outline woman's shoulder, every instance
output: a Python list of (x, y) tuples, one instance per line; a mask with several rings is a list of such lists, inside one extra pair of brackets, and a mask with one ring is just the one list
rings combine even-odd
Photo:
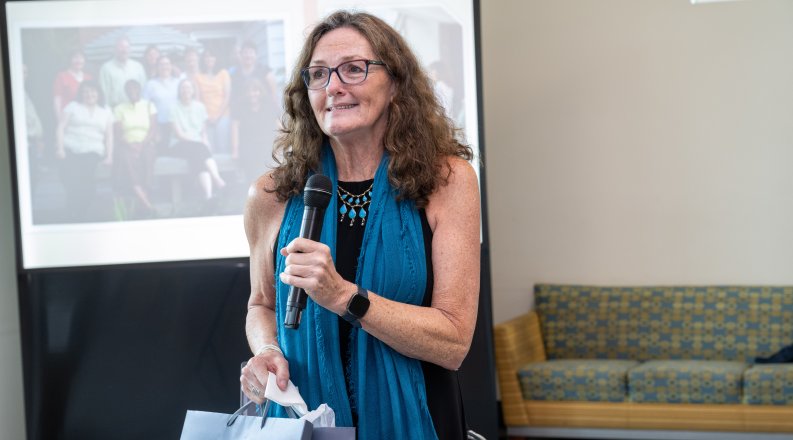
[(442, 175), (446, 176), (446, 182), (441, 184), (436, 192), (442, 191), (446, 188), (453, 190), (461, 188), (466, 188), (470, 189), (472, 185), (478, 188), (478, 179), (476, 171), (470, 162), (458, 156), (447, 156), (441, 160)]
[(273, 179), (272, 172), (268, 172), (254, 181), (249, 188), (245, 207), (244, 218), (246, 233), (251, 243), (258, 241), (258, 237), (262, 234), (269, 237), (279, 226), (285, 210), (285, 202), (280, 200), (274, 191), (275, 187), (275, 180)]
[(79, 110), (79, 109), (84, 107), (79, 101), (75, 100), (71, 101), (67, 104), (66, 105), (63, 110), (64, 113), (72, 113)]
[(440, 166), (442, 175), (445, 179), (430, 196), (426, 208), (427, 217), (433, 231), (438, 220), (445, 215), (456, 215), (461, 211), (471, 211), (478, 210), (479, 198), (479, 187), (477, 174), (470, 162), (457, 156), (448, 156), (443, 158)]

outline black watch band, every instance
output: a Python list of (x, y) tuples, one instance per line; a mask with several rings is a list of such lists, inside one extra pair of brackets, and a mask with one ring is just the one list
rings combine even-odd
[(350, 299), (347, 304), (346, 310), (342, 318), (355, 327), (361, 328), (359, 320), (362, 319), (368, 310), (370, 303), (367, 290), (357, 285), (358, 290)]

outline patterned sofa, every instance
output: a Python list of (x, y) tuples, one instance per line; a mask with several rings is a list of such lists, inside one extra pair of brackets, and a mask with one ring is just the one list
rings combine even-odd
[(652, 431), (666, 432), (658, 438), (669, 438), (674, 432), (693, 431), (718, 437), (726, 432), (793, 433), (793, 364), (754, 364), (755, 357), (767, 357), (793, 342), (793, 287), (604, 287), (542, 284), (535, 287), (535, 310), (495, 327), (496, 358), (503, 413), (509, 434), (554, 436), (555, 430), (565, 437), (585, 437), (606, 429), (615, 437)]

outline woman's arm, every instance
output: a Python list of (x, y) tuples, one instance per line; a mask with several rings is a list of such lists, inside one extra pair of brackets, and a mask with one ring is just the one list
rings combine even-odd
[(195, 139), (190, 138), (182, 127), (180, 120), (180, 116), (175, 115), (176, 111), (172, 108), (171, 115), (172, 123), (171, 121), (172, 131), (173, 135), (179, 140), (189, 141), (193, 141)]
[(231, 95), (231, 79), (227, 71), (225, 69), (220, 72), (222, 80), (223, 85), (222, 86), (223, 93), (222, 102), (221, 108), (218, 114), (222, 117), (227, 114), (229, 108)]
[(273, 249), (285, 207), (283, 203), (278, 201), (274, 193), (265, 192), (265, 188), (273, 187), (273, 181), (269, 173), (258, 179), (250, 188), (244, 214), (244, 224), (250, 250), (250, 270), (251, 294), (248, 303), (248, 311), (246, 319), (246, 334), (253, 356), (243, 370), (240, 380), (244, 391), (250, 399), (261, 403), (263, 394), (257, 395), (251, 392), (251, 386), (263, 391), (266, 387), (268, 372), (272, 371), (276, 374), (279, 387), (285, 390), (289, 377), (288, 364), (283, 355), (274, 350), (260, 351), (267, 345), (277, 345), (277, 324), (275, 318), (275, 298)]
[(156, 114), (151, 114), (149, 118), (149, 127), (145, 138), (143, 142), (150, 145), (154, 144), (157, 140), (157, 127), (158, 127), (157, 123)]
[(62, 106), (62, 98), (60, 95), (56, 94), (53, 98), (53, 102), (54, 112), (56, 116), (56, 120), (60, 121), (63, 117)]
[(71, 120), (71, 113), (64, 112), (62, 118), (59, 122), (56, 131), (56, 156), (60, 159), (65, 158), (64, 139), (66, 127), (67, 127)]
[(203, 143), (208, 146), (210, 145), (208, 134), (207, 125), (207, 121), (205, 120), (206, 121), (202, 124), (201, 131), (201, 138)]
[[(433, 363), (452, 370), (458, 369), (469, 350), (475, 326), (478, 306), (480, 257), (480, 205), (477, 179), (473, 169), (464, 159), (450, 159), (451, 173), (447, 184), (439, 187), (430, 198), (426, 213), (433, 232), (432, 245), (432, 258), (434, 282), (431, 307), (414, 306), (389, 300), (373, 292), (369, 294), (370, 307), (361, 322), (363, 329), (404, 355)], [(282, 251), (287, 257), (287, 268), (280, 278), (285, 283), (304, 288), (317, 303), (341, 316), (345, 313), (347, 303), (357, 289), (355, 285), (342, 279), (335, 270), (327, 245), (297, 238)]]
[(268, 94), (271, 101), (275, 108), (280, 108), (279, 101), (279, 96), (277, 82), (276, 78), (273, 72), (269, 71), (265, 77), (265, 83), (267, 86), (269, 92)]
[(114, 125), (112, 113), (108, 111), (108, 120), (105, 129), (105, 156), (103, 162), (107, 165), (112, 164), (113, 158), (114, 136), (114, 131), (113, 129)]

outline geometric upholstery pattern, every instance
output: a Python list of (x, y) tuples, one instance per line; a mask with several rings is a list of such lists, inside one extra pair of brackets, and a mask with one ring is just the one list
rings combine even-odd
[(687, 360), (657, 360), (646, 362), (628, 371), (628, 386), (631, 401), (639, 403), (696, 403), (719, 404), (736, 404), (741, 403), (743, 373), (749, 365), (742, 362)]
[(784, 405), (793, 405), (793, 364), (757, 364), (748, 369), (744, 374), (743, 385), (743, 402), (749, 404)]
[(619, 360), (577, 359), (579, 360), (555, 360), (540, 362), (531, 362), (518, 369), (524, 400), (577, 401), (595, 401), (624, 402), (627, 397), (627, 371), (639, 363), (635, 361)]
[(768, 356), (793, 341), (793, 286), (782, 287), (764, 286), (720, 286), (694, 287), (676, 286), (654, 287), (606, 287), (544, 284), (535, 286), (535, 302), (540, 321), (548, 359), (628, 359), (641, 361), (663, 359), (718, 360), (752, 362), (755, 356)]

